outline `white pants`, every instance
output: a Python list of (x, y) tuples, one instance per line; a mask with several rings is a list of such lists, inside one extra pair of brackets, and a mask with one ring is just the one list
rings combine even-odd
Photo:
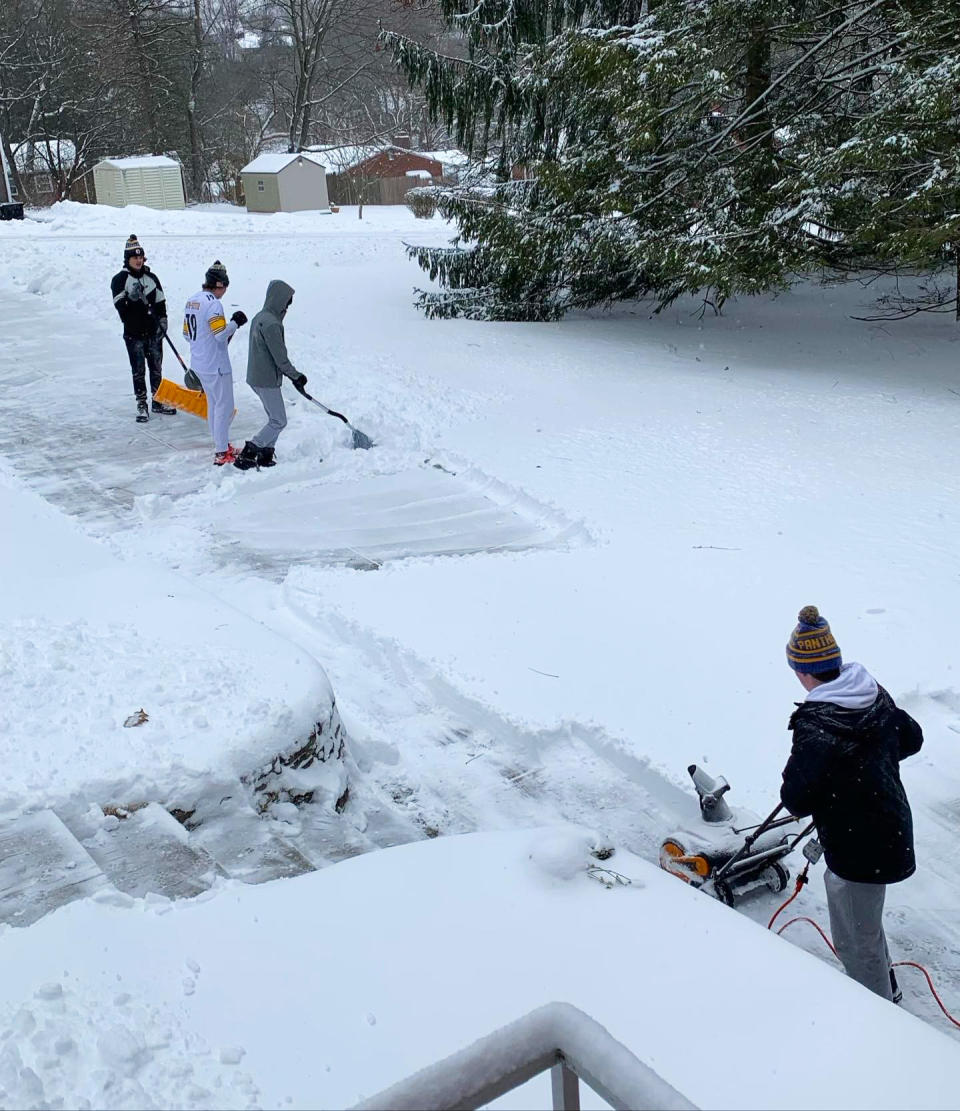
[(229, 429), (234, 413), (234, 397), (232, 372), (208, 372), (194, 369), (207, 397), (208, 421), (216, 452), (226, 451), (229, 445)]

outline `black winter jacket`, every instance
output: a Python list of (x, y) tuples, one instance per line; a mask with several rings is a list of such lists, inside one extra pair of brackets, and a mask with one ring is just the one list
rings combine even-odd
[(158, 336), (158, 324), (161, 318), (165, 325), (167, 316), (165, 296), (160, 281), (145, 263), (138, 274), (125, 267), (112, 278), (111, 289), (114, 305), (123, 323), (125, 337), (140, 339)]
[(912, 816), (899, 773), (899, 761), (920, 751), (923, 740), (921, 727), (880, 687), (875, 703), (862, 710), (845, 709), (828, 702), (803, 702), (791, 715), (789, 727), (793, 732), (792, 752), (784, 770), (781, 800), (788, 810), (799, 817), (813, 816), (828, 868), (838, 876), (849, 881), (882, 884), (898, 882), (910, 876), (915, 870)]

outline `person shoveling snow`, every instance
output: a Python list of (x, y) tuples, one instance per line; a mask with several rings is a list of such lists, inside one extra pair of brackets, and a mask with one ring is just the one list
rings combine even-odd
[(284, 375), (301, 391), (309, 380), (290, 361), (285, 343), (284, 318), (293, 300), (295, 290), (282, 280), (271, 280), (268, 285), (263, 308), (251, 321), (246, 382), (261, 400), (268, 422), (246, 443), (233, 465), (241, 470), (275, 466), (275, 445), (287, 422), (281, 387)]

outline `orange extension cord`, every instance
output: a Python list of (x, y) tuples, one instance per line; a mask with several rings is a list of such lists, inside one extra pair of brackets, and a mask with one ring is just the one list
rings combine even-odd
[[(943, 1003), (927, 969), (919, 963), (910, 961), (893, 962), (892, 967), (911, 967), (921, 971), (934, 998), (946, 1018), (955, 1026), (960, 1028), (960, 1021), (953, 1017)], [(805, 922), (814, 927), (833, 954), (839, 961), (839, 956), (830, 938), (816, 921), (806, 916), (799, 916), (789, 920), (776, 931), (779, 936), (789, 927), (798, 922)], [(809, 861), (798, 876), (794, 892), (790, 896), (775, 912), (768, 923), (768, 929), (772, 929), (776, 920), (785, 909), (796, 899), (807, 880)]]

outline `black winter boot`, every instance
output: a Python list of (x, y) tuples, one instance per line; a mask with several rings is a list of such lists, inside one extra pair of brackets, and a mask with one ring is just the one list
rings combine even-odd
[(234, 466), (239, 469), (244, 470), (258, 466), (258, 459), (261, 449), (255, 444), (250, 441), (246, 441), (240, 454), (234, 462)]
[(177, 409), (171, 406), (166, 405), (153, 399), (151, 407), (152, 412), (156, 414), (173, 415), (177, 415)]
[(264, 447), (259, 449), (258, 464), (260, 468), (276, 466), (275, 451), (275, 447)]
[(149, 413), (147, 403), (145, 399), (137, 400), (137, 410), (136, 423), (145, 423), (149, 421)]

